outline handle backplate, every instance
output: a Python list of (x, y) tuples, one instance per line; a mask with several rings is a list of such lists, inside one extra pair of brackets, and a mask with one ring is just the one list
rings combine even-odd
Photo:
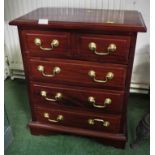
[(63, 115), (59, 115), (55, 118), (57, 119), (50, 119), (49, 113), (45, 112), (44, 114), (44, 118), (47, 118), (49, 122), (56, 123), (57, 123), (64, 120), (64, 116)]
[(105, 127), (109, 127), (110, 126), (110, 122), (108, 121), (103, 120), (103, 119), (96, 118), (94, 119), (88, 119), (88, 124), (91, 125), (95, 125), (95, 122), (101, 122), (104, 128)]
[(42, 46), (42, 42), (40, 38), (36, 38), (35, 37), (34, 42), (37, 47), (38, 45), (40, 49), (44, 51), (48, 51), (52, 50), (57, 47), (59, 46), (59, 41), (57, 39), (53, 39), (50, 44), (51, 46), (52, 47), (48, 48)]
[(107, 48), (106, 51), (100, 52), (97, 51), (97, 46), (95, 42), (90, 42), (88, 45), (89, 49), (95, 53), (97, 55), (110, 55), (112, 53), (116, 51), (117, 47), (114, 43), (110, 43)]
[(53, 68), (52, 74), (47, 74), (43, 71), (45, 70), (44, 66), (41, 65), (40, 64), (37, 68), (38, 71), (42, 73), (43, 76), (48, 77), (53, 77), (57, 74), (61, 72), (61, 68), (57, 66)]
[(108, 98), (105, 99), (103, 105), (100, 105), (96, 104), (96, 102), (95, 97), (91, 96), (88, 97), (88, 101), (91, 105), (92, 104), (93, 107), (98, 108), (106, 108), (108, 104), (109, 106), (112, 102), (112, 99)]
[(48, 98), (47, 96), (47, 92), (43, 90), (43, 91), (40, 92), (40, 95), (46, 99), (44, 100), (55, 102), (61, 99), (62, 97), (62, 93), (59, 92), (55, 94), (54, 98)]
[(96, 79), (96, 72), (94, 70), (90, 70), (88, 73), (89, 77), (90, 77), (94, 80), (93, 81), (100, 83), (105, 83), (113, 79), (114, 77), (114, 73), (112, 72), (108, 72), (106, 75), (105, 80), (100, 80)]

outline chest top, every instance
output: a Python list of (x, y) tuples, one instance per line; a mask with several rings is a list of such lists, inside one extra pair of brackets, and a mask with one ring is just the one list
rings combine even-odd
[[(136, 11), (115, 10), (90, 9), (72, 8), (39, 8), (35, 10), (10, 22), (10, 25), (27, 26), (27, 27), (32, 26), (36, 27), (36, 26), (45, 28), (66, 29), (71, 29), (75, 30), (79, 29), (90, 30), (101, 30), (112, 31), (110, 30), (117, 31), (140, 32), (144, 32), (146, 31), (146, 27), (144, 23), (140, 12)], [(48, 24), (39, 24), (39, 19), (44, 19), (48, 20)]]

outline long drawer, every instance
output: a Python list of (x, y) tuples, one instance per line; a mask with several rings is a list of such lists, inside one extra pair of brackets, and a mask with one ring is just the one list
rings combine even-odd
[(114, 91), (102, 90), (86, 88), (74, 87), (62, 85), (53, 85), (55, 84), (50, 85), (37, 83), (31, 83), (31, 93), (33, 96), (33, 102), (37, 104), (38, 105), (47, 106), (51, 105), (51, 107), (53, 107), (57, 106), (61, 108), (64, 107), (79, 108), (92, 111), (93, 112), (97, 112), (106, 113), (104, 112), (113, 113), (120, 113), (123, 107), (124, 93), (123, 91)]
[(117, 65), (111, 64), (102, 64), (94, 63), (79, 61), (64, 60), (58, 59), (46, 59), (42, 60), (36, 59), (30, 59), (29, 64), (29, 73), (30, 79), (37, 81), (49, 82), (62, 84), (93, 87), (104, 88), (109, 88), (122, 89), (125, 87), (126, 71), (126, 66)]
[(108, 132), (117, 133), (120, 131), (121, 117), (120, 115), (101, 115), (83, 112), (71, 111), (60, 110), (52, 108), (53, 109), (45, 108), (41, 108), (41, 107), (35, 109), (36, 113), (37, 121), (43, 123), (49, 124), (50, 125), (55, 124), (53, 125), (68, 126), (73, 127), (86, 129), (103, 131), (104, 132)]

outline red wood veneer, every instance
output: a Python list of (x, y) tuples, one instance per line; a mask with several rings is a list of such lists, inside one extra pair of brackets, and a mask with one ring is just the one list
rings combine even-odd
[[(136, 11), (128, 11), (85, 9), (64, 8), (40, 8), (29, 13), (10, 22), (10, 25), (18, 25), (18, 30), (26, 78), (28, 82), (28, 89), (32, 118), (32, 120), (29, 124), (30, 129), (32, 134), (37, 135), (41, 134), (46, 135), (59, 133), (80, 135), (94, 138), (105, 144), (121, 148), (124, 148), (127, 138), (127, 129), (126, 125), (127, 119), (127, 103), (135, 49), (137, 34), (137, 32), (146, 32), (146, 27), (140, 13)], [(114, 44), (116, 48), (114, 51), (107, 55), (99, 55), (90, 49), (89, 44), (92, 42), (96, 44), (96, 51), (99, 52), (107, 53), (107, 49), (110, 44)], [(51, 48), (51, 42), (55, 39), (59, 41), (59, 45), (48, 51), (44, 49)], [(93, 105), (103, 106), (106, 98), (110, 99), (112, 102), (104, 108), (99, 108)], [(95, 72), (95, 78), (107, 82), (102, 82), (96, 81), (88, 74), (90, 70)], [(119, 14), (123, 15), (121, 19), (115, 18), (109, 19), (109, 13), (117, 15)], [(44, 19), (42, 18), (48, 19), (48, 24), (38, 24), (38, 19)], [(106, 76), (108, 72), (112, 72), (114, 76), (111, 80), (107, 80)], [(95, 103), (93, 104), (87, 101), (89, 97), (94, 97)], [(54, 67), (59, 67), (60, 71), (57, 74), (53, 71)], [(56, 93), (61, 93), (62, 96), (60, 100), (57, 100)], [(36, 37), (40, 39), (41, 43), (42, 44), (38, 45), (35, 42)], [(39, 71), (37, 66), (42, 66), (43, 70)], [(41, 96), (41, 91), (47, 91), (45, 96), (45, 92)], [(55, 99), (51, 102), (46, 98)], [(112, 24), (108, 22), (112, 20)], [(55, 74), (53, 76), (46, 76)]]

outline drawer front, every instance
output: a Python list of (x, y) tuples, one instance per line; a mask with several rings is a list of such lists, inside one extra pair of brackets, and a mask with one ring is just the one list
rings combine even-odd
[(122, 116), (116, 115), (100, 115), (84, 112), (85, 111), (78, 113), (80, 112), (74, 111), (64, 111), (52, 108), (53, 109), (45, 108), (37, 108), (36, 111), (36, 115), (37, 121), (48, 124), (53, 125), (68, 126), (72, 127), (83, 128), (92, 130), (96, 130), (108, 132), (118, 133), (120, 130), (120, 117)]
[(64, 57), (70, 55), (68, 48), (69, 50), (70, 46), (70, 34), (65, 32), (61, 32), (41, 31), (34, 31), (26, 30), (22, 32), (22, 35), (24, 39), (25, 51), (29, 53), (29, 54), (33, 56), (58, 57)]
[(57, 106), (62, 107), (60, 106), (68, 107), (79, 108), (89, 110), (95, 112), (103, 112), (120, 113), (122, 109), (124, 96), (124, 93), (120, 91), (114, 91), (102, 90), (86, 88), (75, 87), (71, 87), (62, 85), (42, 85), (36, 83), (32, 83), (34, 84), (31, 84), (31, 90), (33, 95), (33, 99), (34, 103), (37, 103), (37, 105), (41, 104), (47, 106), (45, 105)]
[(128, 63), (128, 59), (130, 43), (130, 37), (126, 36), (122, 36), (98, 35), (97, 36), (93, 35), (81, 35), (79, 38), (79, 45), (80, 43), (78, 50), (80, 52), (78, 52), (81, 57), (81, 60), (87, 60), (101, 62), (107, 62), (122, 63), (126, 64)]
[(88, 86), (104, 88), (124, 88), (125, 86), (126, 71), (126, 67), (124, 66), (108, 64), (101, 64), (93, 63), (78, 61), (71, 61), (56, 59), (50, 59), (47, 61), (43, 61), (35, 59), (31, 59), (29, 63), (30, 70), (29, 74), (31, 79), (34, 80), (48, 82), (55, 82), (61, 84), (68, 84), (80, 86)]

